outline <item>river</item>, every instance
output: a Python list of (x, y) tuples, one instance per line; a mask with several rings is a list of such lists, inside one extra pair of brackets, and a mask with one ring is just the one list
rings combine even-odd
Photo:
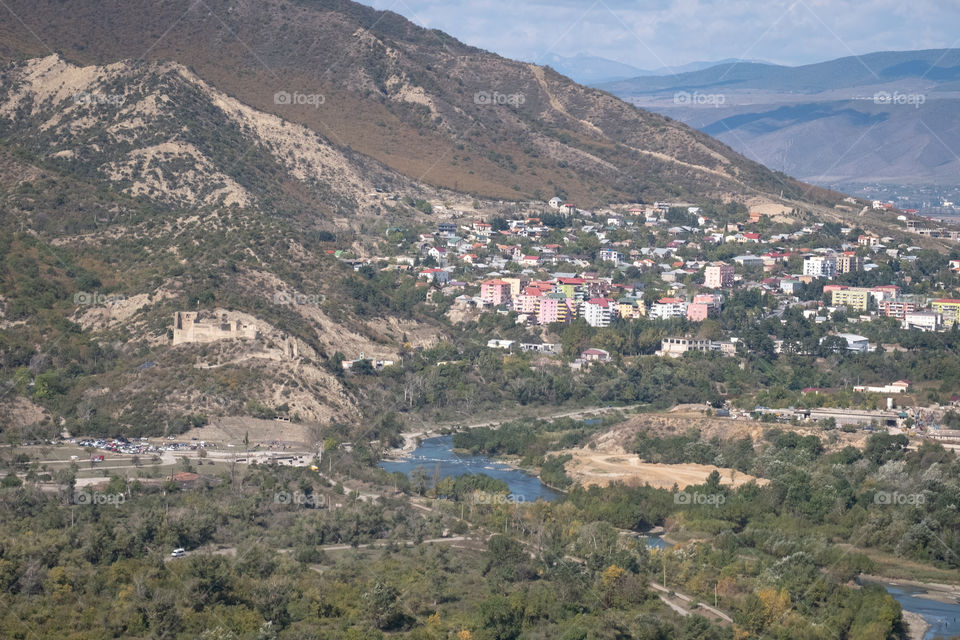
[[(453, 451), (452, 436), (441, 436), (423, 440), (415, 450), (401, 460), (383, 460), (379, 466), (390, 473), (400, 471), (408, 475), (418, 467), (422, 467), (431, 479), (439, 465), (439, 478), (463, 475), (471, 473), (482, 473), (506, 482), (513, 498), (519, 501), (532, 502), (538, 499), (553, 501), (558, 497), (558, 493), (541, 482), (539, 478), (519, 469), (484, 456), (458, 454)], [(645, 535), (644, 539), (650, 549), (661, 549), (673, 546), (658, 535)]]
[(401, 460), (385, 460), (380, 463), (380, 467), (389, 472), (400, 471), (408, 475), (418, 467), (423, 467), (429, 479), (436, 473), (441, 478), (481, 473), (506, 482), (515, 500), (530, 502), (540, 499), (551, 501), (558, 497), (558, 493), (542, 483), (539, 478), (507, 464), (495, 461), (485, 456), (467, 455), (458, 454), (453, 451), (452, 436), (441, 436), (423, 440), (415, 450)]
[[(441, 478), (476, 473), (482, 473), (506, 482), (513, 498), (519, 501), (531, 502), (540, 499), (551, 501), (558, 497), (558, 493), (541, 482), (539, 478), (522, 470), (484, 456), (454, 453), (451, 436), (441, 436), (423, 440), (417, 448), (403, 459), (382, 461), (379, 466), (389, 472), (400, 471), (408, 475), (418, 467), (422, 467), (431, 479), (435, 473)], [(885, 583), (880, 583), (900, 604), (903, 609), (921, 615), (930, 626), (923, 640), (933, 640), (960, 635), (960, 603), (944, 603), (918, 596), (925, 591), (921, 588)], [(656, 535), (650, 535), (645, 538), (649, 548), (662, 549), (672, 545)]]
[(947, 603), (920, 596), (928, 591), (920, 587), (876, 581), (900, 604), (903, 610), (915, 613), (923, 617), (930, 627), (923, 637), (923, 640), (934, 640), (942, 638), (950, 638), (960, 635), (960, 602)]

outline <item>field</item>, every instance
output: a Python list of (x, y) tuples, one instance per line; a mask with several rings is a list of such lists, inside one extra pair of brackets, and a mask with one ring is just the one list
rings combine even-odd
[(638, 456), (619, 450), (600, 452), (583, 449), (569, 449), (560, 453), (573, 455), (573, 459), (566, 464), (566, 472), (576, 482), (586, 487), (592, 485), (605, 486), (612, 482), (618, 481), (631, 486), (647, 484), (655, 488), (670, 489), (675, 484), (681, 489), (691, 485), (702, 484), (713, 471), (719, 471), (722, 484), (736, 487), (754, 480), (761, 484), (766, 484), (769, 480), (756, 478), (733, 469), (691, 463), (681, 464), (661, 464), (644, 462)]

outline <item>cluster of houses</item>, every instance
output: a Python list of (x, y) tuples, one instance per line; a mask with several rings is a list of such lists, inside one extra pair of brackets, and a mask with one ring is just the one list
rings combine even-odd
[[(926, 299), (902, 293), (899, 286), (854, 287), (833, 282), (844, 274), (872, 271), (892, 258), (909, 267), (920, 248), (901, 245), (893, 238), (867, 234), (854, 235), (853, 228), (843, 228), (835, 246), (822, 246), (824, 225), (780, 221), (779, 225), (758, 225), (762, 229), (774, 229), (778, 232), (749, 231), (751, 224), (764, 220), (767, 214), (751, 212), (748, 221), (718, 223), (689, 203), (655, 203), (651, 205), (615, 205), (597, 212), (583, 210), (560, 198), (522, 208), (531, 214), (480, 220), (458, 211), (436, 225), (435, 232), (419, 234), (415, 242), (400, 249), (408, 254), (377, 260), (382, 268), (408, 271), (422, 282), (455, 297), (456, 305), (488, 312), (515, 313), (517, 324), (545, 325), (582, 319), (592, 327), (606, 327), (617, 319), (683, 319), (700, 323), (721, 311), (727, 293), (734, 288), (759, 289), (780, 299), (784, 307), (802, 303), (810, 321), (826, 321), (831, 310), (846, 308), (851, 321), (860, 322), (883, 316), (896, 318), (908, 329), (935, 331), (951, 327), (960, 317), (960, 299)], [(660, 355), (675, 356), (691, 350), (734, 354), (736, 340), (720, 343), (679, 337), (665, 340)], [(724, 261), (701, 259), (719, 245), (739, 247), (736, 251), (723, 251)], [(813, 283), (823, 284), (824, 297), (811, 300), (802, 291)], [(866, 350), (865, 343), (851, 333), (850, 350)], [(632, 268), (635, 272), (628, 278), (615, 276)], [(556, 215), (566, 216), (564, 225), (556, 225)], [(960, 273), (960, 260), (950, 266)]]

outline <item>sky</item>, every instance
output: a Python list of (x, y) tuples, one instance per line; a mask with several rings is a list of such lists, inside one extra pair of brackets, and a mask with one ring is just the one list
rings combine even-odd
[(401, 14), (421, 26), (440, 29), (466, 43), (523, 61), (542, 62), (549, 53), (565, 56), (584, 54), (611, 59), (643, 69), (656, 69), (694, 62), (738, 58), (792, 65), (806, 64), (877, 51), (960, 47), (960, 3), (953, 0), (468, 0), (359, 0), (365, 4)]

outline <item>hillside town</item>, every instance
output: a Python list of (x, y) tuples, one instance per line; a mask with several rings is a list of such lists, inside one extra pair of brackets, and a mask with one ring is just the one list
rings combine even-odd
[[(948, 264), (951, 274), (960, 273), (960, 259), (946, 260), (908, 241), (917, 224), (904, 224), (899, 237), (881, 236), (838, 223), (802, 222), (798, 212), (772, 206), (708, 213), (694, 204), (657, 202), (651, 205), (614, 205), (600, 211), (583, 210), (557, 197), (546, 203), (530, 203), (512, 215), (494, 214), (483, 218), (435, 205), (434, 212), (443, 219), (431, 231), (414, 234), (394, 227), (387, 234), (398, 239), (396, 255), (360, 260), (336, 251), (358, 269), (366, 265), (409, 272), (422, 284), (454, 299), (452, 308), (477, 313), (512, 314), (517, 324), (535, 329), (582, 320), (591, 327), (602, 328), (617, 322), (683, 320), (673, 326), (686, 332), (664, 338), (657, 355), (677, 357), (691, 350), (736, 355), (738, 335), (719, 340), (693, 338), (697, 326), (717, 316), (730, 296), (739, 291), (756, 291), (776, 301), (775, 315), (796, 307), (810, 323), (820, 324), (842, 312), (847, 324), (868, 323), (881, 318), (894, 319), (903, 330), (938, 333), (952, 328), (960, 315), (960, 299), (945, 295), (957, 282), (930, 282), (930, 273)], [(489, 348), (559, 353), (559, 345), (491, 339)], [(835, 332), (848, 351), (871, 352), (877, 346), (855, 332)], [(581, 353), (574, 366), (610, 355)], [(885, 207), (863, 207), (878, 216), (886, 212)], [(783, 341), (773, 341), (778, 353)]]

